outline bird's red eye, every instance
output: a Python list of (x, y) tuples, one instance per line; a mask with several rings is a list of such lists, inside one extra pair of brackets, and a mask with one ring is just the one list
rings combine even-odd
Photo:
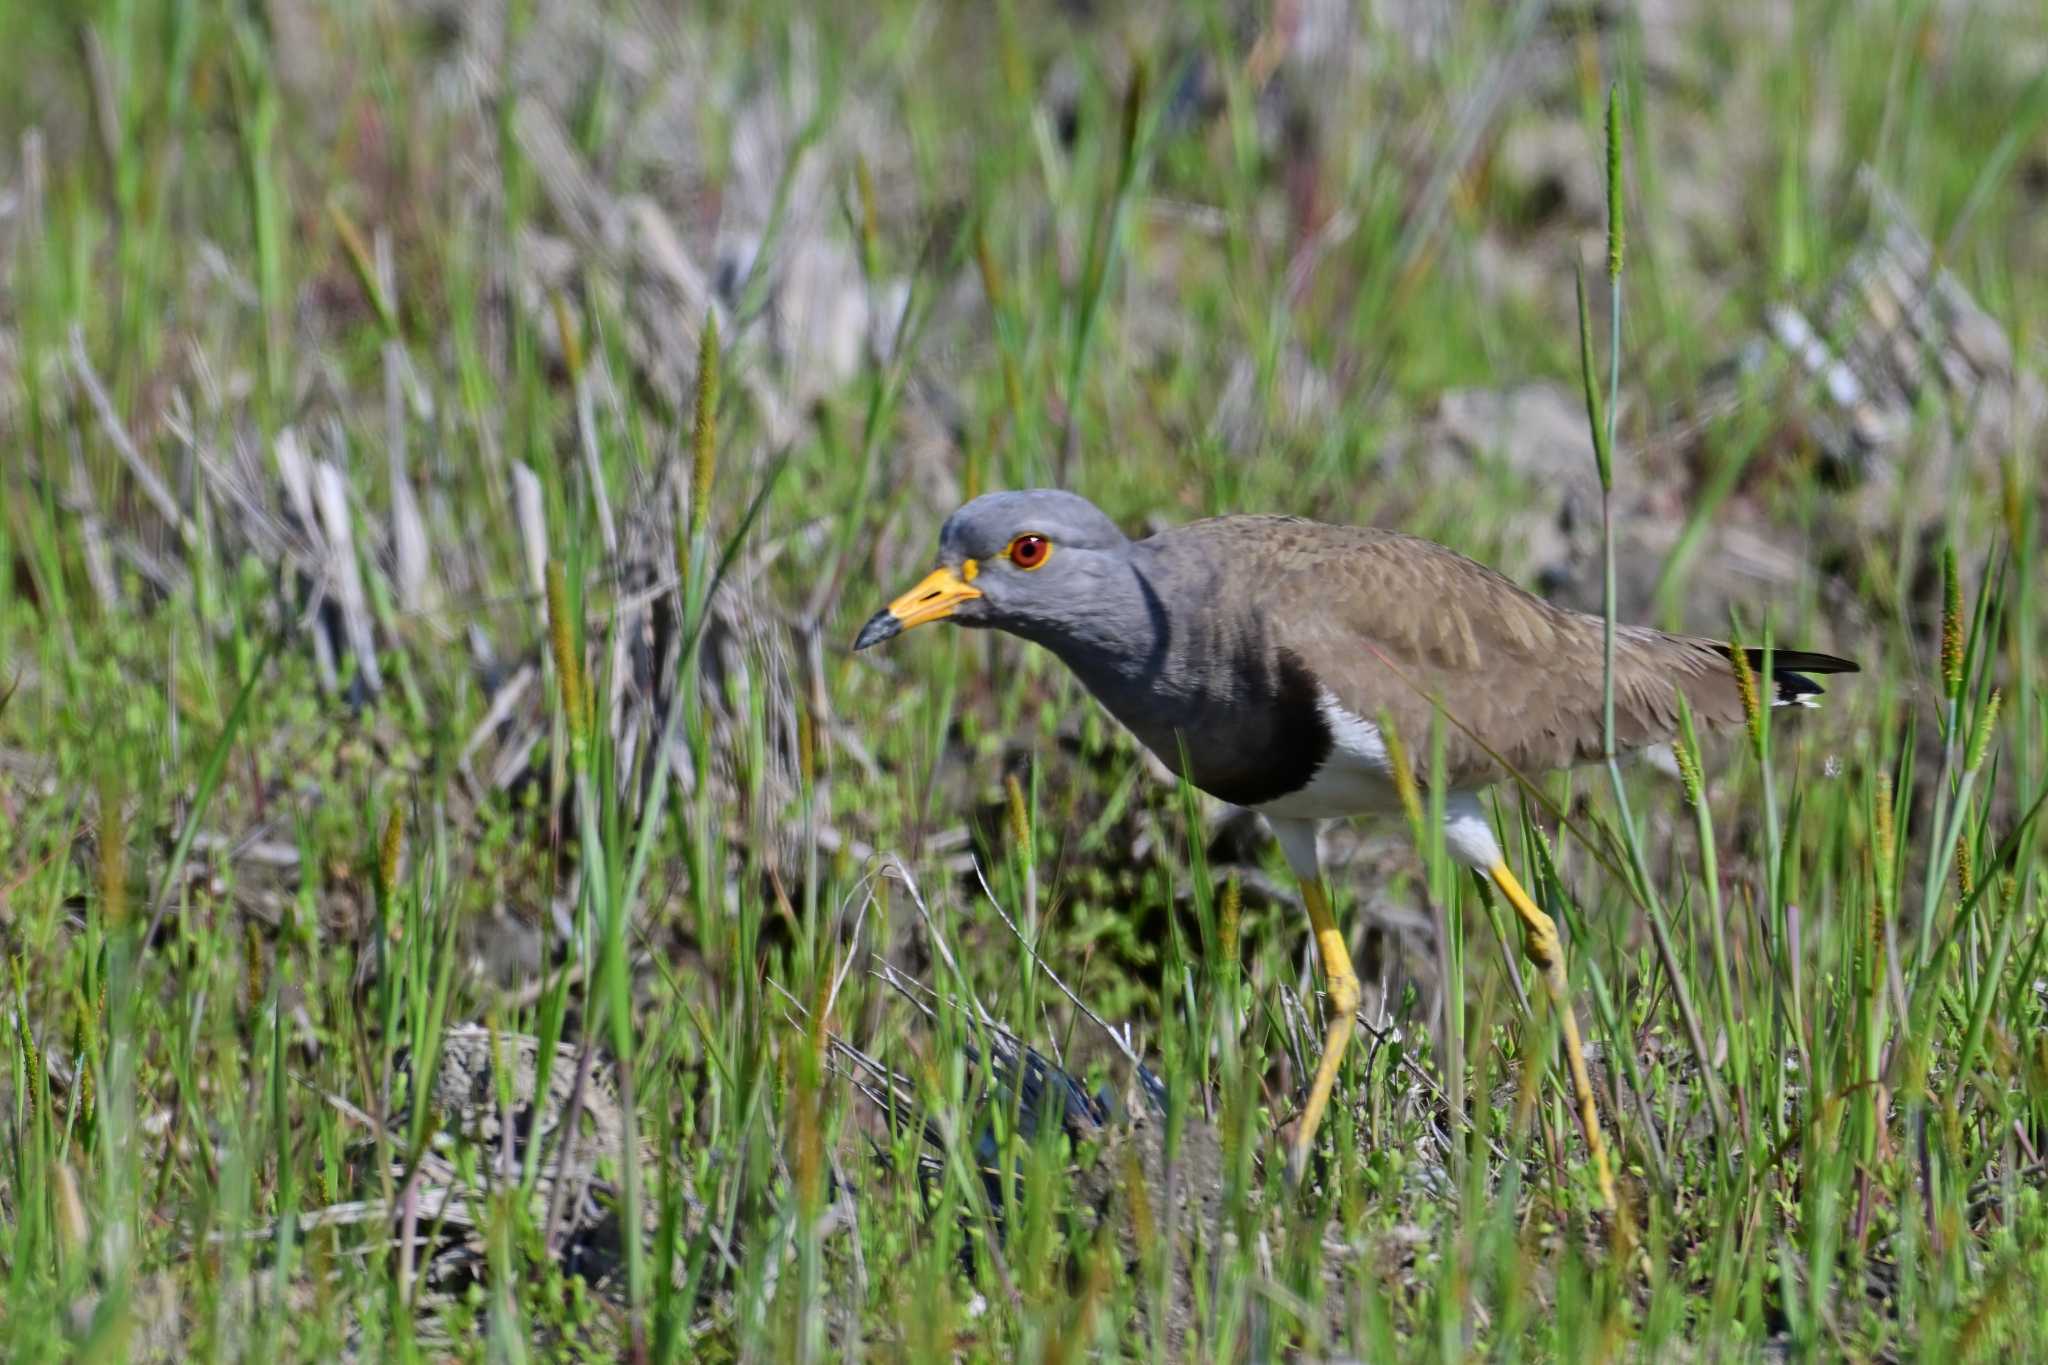
[(1024, 534), (1015, 538), (1008, 547), (1007, 554), (1013, 564), (1024, 570), (1033, 570), (1041, 566), (1048, 558), (1051, 548), (1050, 542), (1043, 536), (1035, 534)]

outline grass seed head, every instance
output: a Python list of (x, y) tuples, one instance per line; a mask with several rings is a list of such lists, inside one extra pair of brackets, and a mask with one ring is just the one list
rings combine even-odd
[(1881, 771), (1876, 776), (1874, 800), (1874, 870), (1881, 906), (1887, 909), (1893, 900), (1893, 872), (1896, 854), (1896, 839), (1894, 815), (1894, 795), (1890, 773)]
[(77, 1057), (78, 1109), (81, 1120), (90, 1124), (96, 1114), (96, 1094), (95, 1071), (90, 1059), (92, 1054), (86, 1045), (86, 1031), (82, 1023), (75, 1038), (74, 1053)]
[(806, 789), (815, 787), (818, 769), (816, 724), (814, 715), (809, 706), (799, 706), (796, 713), (798, 750), (798, 766), (800, 778)]
[(573, 386), (580, 383), (584, 368), (584, 358), (581, 340), (575, 321), (570, 312), (566, 298), (560, 290), (552, 290), (549, 296), (564, 365)]
[(2018, 455), (2010, 455), (2001, 463), (2000, 514), (2008, 539), (2015, 544), (2025, 544), (2028, 540), (2026, 521), (2026, 490), (2021, 460)]
[(1993, 689), (1986, 704), (1980, 712), (1972, 732), (1967, 752), (1965, 771), (1974, 772), (1981, 767), (1987, 755), (1999, 712), (2002, 698), (2000, 690)]
[(1607, 238), (1608, 270), (1610, 281), (1618, 282), (1622, 271), (1625, 242), (1623, 195), (1623, 153), (1618, 89), (1610, 85), (1606, 109), (1607, 188), (1608, 231)]
[(1689, 743), (1681, 741), (1672, 746), (1685, 798), (1689, 805), (1700, 807), (1705, 802), (1703, 776), (1697, 754)]
[(693, 452), (687, 536), (677, 544), (677, 573), (684, 586), (689, 583), (693, 548), (707, 525), (711, 492), (715, 474), (717, 439), (717, 410), (719, 379), (719, 333), (715, 315), (707, 312), (701, 327), (693, 424)]
[(101, 922), (110, 928), (119, 926), (126, 917), (126, 832), (124, 803), (119, 783), (110, 775), (101, 783), (98, 849), (98, 871)]
[(985, 223), (977, 223), (974, 237), (976, 264), (991, 313), (999, 312), (1003, 304), (1004, 288), (1000, 267), (989, 241)]
[(580, 744), (584, 737), (584, 689), (579, 656), (574, 643), (573, 626), (569, 611), (564, 568), (559, 560), (552, 559), (547, 563), (545, 584), (550, 642), (562, 704), (567, 715), (572, 742)]
[(1739, 638), (1732, 642), (1730, 650), (1731, 664), (1747, 728), (1753, 746), (1761, 755), (1763, 745), (1762, 714), (1756, 673), (1749, 661), (1747, 652)]
[(1944, 606), (1941, 630), (1940, 658), (1944, 695), (1952, 701), (1959, 696), (1963, 680), (1964, 634), (1960, 581), (1953, 545), (1944, 548), (1942, 564)]
[[(18, 1047), (21, 1056), (24, 1080), (23, 1095), (25, 1116), (32, 1122), (36, 1111), (36, 1099), (42, 1074), (42, 1062), (30, 1023), (24, 994), (16, 1014)], [(23, 960), (18, 954), (15, 959), (15, 976), (19, 984), (23, 974)]]
[(1238, 955), (1242, 896), (1239, 874), (1234, 870), (1227, 877), (1220, 903), (1218, 924), (1219, 954), (1225, 964), (1234, 963)]
[(377, 892), (387, 907), (395, 895), (400, 867), (403, 843), (403, 824), (400, 810), (394, 805), (387, 815), (381, 839), (378, 866)]
[(1026, 799), (1020, 780), (1014, 773), (1005, 776), (1005, 790), (1009, 832), (1013, 847), (1020, 856), (1029, 857), (1031, 850), (1031, 833)]

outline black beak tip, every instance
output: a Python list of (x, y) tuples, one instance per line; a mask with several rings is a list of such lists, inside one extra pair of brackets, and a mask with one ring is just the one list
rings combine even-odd
[(855, 639), (852, 649), (857, 652), (892, 638), (900, 633), (902, 628), (897, 618), (885, 609), (878, 612), (866, 622)]

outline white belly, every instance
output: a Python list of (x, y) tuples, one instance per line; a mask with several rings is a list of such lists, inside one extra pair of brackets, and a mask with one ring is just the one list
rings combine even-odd
[[(1298, 876), (1318, 876), (1316, 852), (1318, 821), (1362, 814), (1397, 813), (1401, 806), (1392, 776), (1392, 761), (1379, 727), (1343, 709), (1326, 692), (1318, 700), (1332, 736), (1332, 752), (1303, 789), (1255, 807), (1270, 823)], [(1447, 851), (1463, 865), (1488, 872), (1503, 862), (1502, 854), (1479, 794), (1469, 790), (1447, 791), (1444, 802), (1444, 831)]]
[(1305, 788), (1255, 807), (1260, 813), (1283, 819), (1328, 819), (1368, 813), (1389, 813), (1399, 811), (1390, 755), (1378, 726), (1346, 710), (1325, 691), (1317, 702), (1332, 737), (1331, 751)]

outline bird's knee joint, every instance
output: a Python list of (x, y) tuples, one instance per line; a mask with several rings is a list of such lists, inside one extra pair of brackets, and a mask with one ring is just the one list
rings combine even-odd
[(1546, 969), (1559, 960), (1560, 946), (1553, 920), (1547, 915), (1539, 915), (1525, 921), (1525, 952), (1530, 961), (1539, 968)]

